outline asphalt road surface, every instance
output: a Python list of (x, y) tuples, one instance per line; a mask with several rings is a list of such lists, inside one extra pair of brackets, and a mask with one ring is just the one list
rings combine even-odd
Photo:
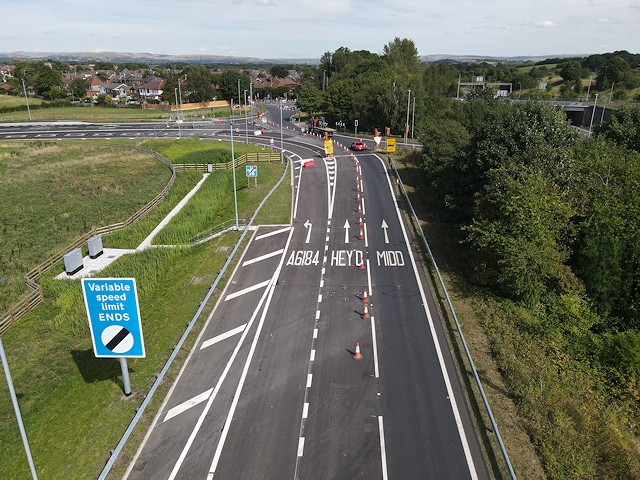
[(248, 246), (134, 461), (126, 478), (211, 479), (443, 479), (488, 478), (442, 329), (416, 259), (416, 251), (408, 236), (383, 159), (367, 151), (354, 157), (338, 148), (334, 159), (323, 158), (318, 138), (286, 135), (285, 150), (295, 160), (293, 218), (292, 225), (259, 227)]

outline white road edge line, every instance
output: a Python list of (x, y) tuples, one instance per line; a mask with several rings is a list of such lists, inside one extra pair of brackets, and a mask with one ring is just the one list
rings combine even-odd
[(383, 480), (388, 480), (387, 466), (386, 455), (385, 438), (384, 436), (383, 417), (379, 415), (378, 420), (380, 439), (381, 452), (382, 462), (382, 476)]

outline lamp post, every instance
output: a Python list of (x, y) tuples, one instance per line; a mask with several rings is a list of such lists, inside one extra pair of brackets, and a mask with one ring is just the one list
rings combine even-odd
[(281, 163), (285, 162), (283, 157), (284, 155), (283, 134), (283, 111), (282, 100), (280, 100), (280, 130), (281, 150)]
[(598, 94), (596, 92), (595, 96), (594, 107), (593, 107), (591, 119), (589, 129), (589, 135), (587, 136), (591, 137), (592, 129), (593, 122), (596, 109), (597, 105)]
[(245, 88), (244, 93), (244, 101), (245, 125), (245, 131), (246, 143), (248, 146), (248, 121), (246, 105), (247, 101), (247, 91)]
[(235, 166), (234, 144), (233, 131), (233, 120), (230, 123), (231, 146), (232, 160), (232, 173), (233, 179), (234, 201), (235, 210), (236, 230), (240, 229), (239, 228), (238, 212), (236, 183)]
[(415, 106), (416, 98), (414, 94), (413, 101), (412, 122), (411, 127), (412, 138), (415, 138), (414, 134), (415, 118)]
[(27, 109), (28, 111), (29, 121), (32, 121), (28, 99), (28, 98), (25, 85), (24, 78), (22, 80), (23, 89), (26, 101)]
[(177, 94), (178, 88), (176, 88), (178, 87), (174, 88), (174, 92), (176, 104), (176, 123), (178, 124), (179, 130), (179, 138), (181, 138), (181, 127), (179, 119), (178, 106), (178, 92)]
[(405, 146), (409, 145), (408, 144), (408, 137), (409, 123), (410, 103), (411, 95), (411, 91), (409, 88), (408, 92), (407, 111), (406, 123), (405, 130)]

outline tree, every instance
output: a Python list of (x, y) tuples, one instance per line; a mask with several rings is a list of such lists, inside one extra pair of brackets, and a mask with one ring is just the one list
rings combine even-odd
[(596, 81), (598, 88), (603, 89), (609, 89), (613, 83), (620, 85), (625, 83), (631, 73), (631, 68), (628, 62), (623, 58), (619, 56), (614, 56), (606, 61), (598, 70)]
[(199, 102), (212, 101), (216, 93), (213, 84), (213, 76), (208, 68), (203, 66), (197, 66), (184, 71), (186, 77), (186, 81), (184, 85), (182, 85), (183, 94), (187, 94), (189, 102)]
[(80, 78), (75, 78), (69, 85), (69, 90), (73, 97), (77, 100), (82, 99), (85, 95), (87, 91), (88, 87), (87, 83), (84, 79)]
[(484, 194), (477, 203), (473, 222), (463, 228), (468, 234), (467, 240), (479, 253), (475, 267), (481, 269), (484, 282), (495, 285), (504, 294), (532, 306), (538, 302), (548, 289), (560, 290), (559, 286), (568, 284), (566, 277), (571, 275), (565, 263), (570, 254), (565, 241), (573, 210), (556, 185), (531, 166), (523, 166), (512, 163), (489, 172)]
[(43, 95), (45, 92), (50, 91), (55, 87), (60, 88), (62, 85), (62, 78), (60, 72), (43, 65), (37, 71), (33, 76), (31, 80), (31, 83), (35, 91), (39, 95)]
[(289, 74), (289, 70), (285, 67), (281, 65), (273, 65), (270, 70), (270, 74), (278, 78), (286, 78)]
[(601, 135), (606, 138), (611, 140), (617, 144), (640, 153), (640, 108), (623, 106), (613, 115), (609, 121), (596, 127), (595, 131), (597, 135)]
[(576, 60), (568, 60), (559, 65), (560, 72), (560, 76), (566, 81), (571, 82), (581, 79), (582, 70), (582, 66), (580, 61)]
[(314, 84), (308, 83), (301, 86), (298, 91), (298, 97), (297, 104), (300, 109), (311, 116), (324, 111), (326, 104), (326, 94), (318, 89), (318, 87)]

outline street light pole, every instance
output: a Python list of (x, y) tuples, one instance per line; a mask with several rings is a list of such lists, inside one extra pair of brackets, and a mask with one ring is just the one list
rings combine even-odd
[(178, 92), (177, 94), (178, 88), (176, 88), (178, 87), (174, 88), (174, 92), (176, 104), (176, 123), (178, 124), (179, 130), (179, 138), (181, 138), (181, 125), (179, 120), (178, 105)]
[(415, 106), (416, 98), (414, 94), (413, 101), (413, 106), (412, 119), (411, 130), (412, 134), (412, 138), (415, 138), (414, 134), (415, 120)]
[(280, 124), (281, 154), (281, 163), (285, 162), (284, 161), (284, 155), (283, 134), (283, 110), (282, 101), (280, 101)]
[(244, 93), (244, 101), (245, 125), (245, 131), (246, 143), (248, 146), (248, 121), (246, 105), (247, 101), (247, 91), (245, 88)]
[(234, 200), (235, 212), (236, 228), (236, 232), (239, 228), (238, 212), (236, 183), (235, 166), (234, 143), (233, 132), (233, 122), (230, 122), (231, 147), (232, 159), (232, 172), (233, 180)]
[(598, 93), (596, 93), (595, 96), (594, 107), (593, 107), (591, 119), (589, 129), (589, 135), (587, 136), (591, 137), (592, 129), (593, 122), (595, 113), (597, 106)]
[(407, 110), (407, 114), (405, 130), (405, 146), (408, 145), (408, 137), (409, 123), (410, 103), (411, 95), (411, 91), (409, 88), (408, 93)]
[(32, 121), (28, 99), (24, 79), (23, 77), (22, 80), (23, 89), (26, 101), (27, 109), (28, 109), (29, 121)]

